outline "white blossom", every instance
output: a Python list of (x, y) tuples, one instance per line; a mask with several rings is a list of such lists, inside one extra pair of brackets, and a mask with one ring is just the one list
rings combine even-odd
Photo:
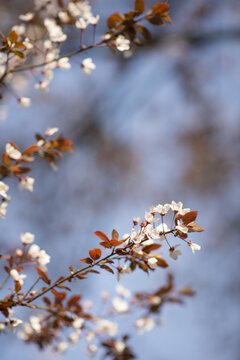
[(97, 351), (98, 347), (96, 345), (92, 344), (93, 345), (89, 345), (86, 349), (86, 353), (91, 356), (94, 356)]
[(10, 272), (10, 275), (14, 280), (19, 282), (22, 287), (23, 283), (23, 279), (24, 279), (28, 276), (24, 274), (19, 274), (19, 273), (16, 269), (12, 269)]
[(119, 51), (126, 51), (130, 49), (130, 41), (122, 35), (119, 35), (116, 40), (115, 43), (116, 46)]
[(11, 159), (18, 160), (20, 159), (22, 155), (21, 152), (14, 147), (9, 143), (7, 143), (5, 147), (5, 150), (7, 154)]
[(124, 342), (119, 340), (119, 341), (116, 342), (114, 346), (115, 349), (117, 353), (121, 354), (124, 350), (126, 347), (125, 343)]
[(8, 210), (6, 210), (8, 203), (8, 201), (3, 201), (0, 205), (0, 217), (3, 219), (5, 219), (6, 215), (6, 211)]
[(91, 8), (88, 2), (89, 1), (78, 1), (76, 2), (69, 2), (68, 5), (68, 9), (72, 16), (81, 16), (87, 19), (92, 16)]
[(20, 237), (23, 244), (25, 245), (33, 243), (35, 238), (35, 235), (29, 232), (25, 232), (27, 233), (21, 233)]
[(91, 25), (96, 26), (99, 21), (100, 17), (99, 15), (95, 15), (97, 16), (92, 16), (88, 18), (88, 21)]
[(182, 211), (183, 203), (181, 202), (175, 203), (177, 202), (173, 201), (172, 202), (170, 206), (172, 210), (173, 211), (177, 213), (177, 212)]
[(23, 107), (29, 107), (31, 104), (31, 99), (27, 97), (19, 97), (18, 100), (20, 106)]
[(146, 318), (141, 318), (136, 321), (135, 324), (135, 325), (137, 329), (138, 334), (142, 334), (144, 331), (148, 331), (152, 330), (155, 325), (154, 320), (148, 317), (144, 317)]
[(58, 16), (60, 19), (62, 23), (67, 23), (70, 19), (68, 13), (65, 11), (60, 11), (59, 13), (58, 11)]
[(23, 321), (19, 319), (15, 318), (9, 318), (6, 320), (6, 324), (8, 328), (11, 332), (14, 332), (16, 327), (17, 327), (23, 323)]
[(19, 18), (21, 20), (27, 22), (33, 19), (34, 15), (34, 13), (30, 12), (28, 12), (28, 13), (20, 15)]
[(179, 210), (178, 214), (183, 216), (184, 215), (192, 210), (189, 208), (184, 208), (186, 209)]
[(57, 67), (61, 68), (65, 70), (69, 70), (71, 68), (71, 64), (69, 63), (69, 59), (68, 57), (64, 57), (60, 59), (59, 59), (57, 63)]
[(188, 245), (189, 245), (191, 249), (193, 254), (196, 252), (194, 251), (198, 251), (201, 250), (201, 246), (195, 243), (193, 243), (190, 241), (189, 240)]
[(176, 248), (180, 246), (180, 244), (178, 244), (170, 248), (169, 249), (169, 254), (172, 259), (177, 260), (178, 256), (182, 254), (180, 250), (176, 250)]
[(31, 245), (28, 251), (28, 255), (33, 258), (35, 258), (39, 255), (40, 251), (40, 247), (36, 244), (32, 244), (34, 245)]
[(29, 322), (33, 330), (38, 333), (40, 332), (42, 327), (41, 324), (41, 318), (38, 316), (31, 316), (30, 315)]
[(123, 313), (128, 311), (129, 307), (127, 302), (119, 297), (114, 297), (112, 301), (113, 306), (115, 310), (119, 313)]
[(48, 91), (49, 90), (48, 85), (49, 85), (49, 81), (47, 80), (43, 80), (45, 81), (41, 81), (35, 84), (35, 89), (39, 90), (44, 93)]
[(86, 20), (83, 19), (85, 18), (80, 18), (76, 21), (75, 25), (78, 29), (85, 30), (88, 24)]
[(3, 198), (7, 198), (7, 193), (5, 193), (9, 190), (9, 186), (3, 182), (1, 180), (0, 182), (0, 194)]
[(25, 189), (31, 192), (33, 192), (33, 187), (35, 180), (34, 178), (30, 177), (26, 176), (28, 177), (22, 177), (20, 181), (19, 186), (20, 190), (24, 190)]
[(69, 334), (68, 338), (72, 345), (74, 345), (78, 342), (79, 338), (80, 337), (78, 332), (73, 332)]
[(180, 231), (181, 232), (186, 234), (188, 231), (188, 227), (183, 224), (181, 224), (179, 220), (177, 222), (178, 226), (177, 224), (176, 229)]
[(156, 228), (156, 233), (158, 234), (157, 237), (161, 240), (163, 241), (165, 238), (164, 234), (166, 234), (170, 229), (168, 227), (166, 223), (161, 223), (163, 224), (159, 224)]
[(162, 301), (162, 298), (159, 296), (152, 296), (149, 300), (151, 304), (155, 306), (159, 305)]
[(145, 211), (145, 220), (149, 223), (156, 222), (160, 219), (155, 218), (153, 214), (150, 212)]
[(26, 31), (26, 27), (25, 24), (19, 24), (21, 25), (16, 25), (12, 27), (12, 30), (16, 32), (18, 34), (16, 35), (23, 36), (24, 36)]
[(105, 319), (102, 319), (98, 321), (98, 325), (96, 331), (98, 333), (103, 333), (109, 336), (115, 336), (118, 332), (118, 324), (109, 320)]
[(27, 50), (31, 50), (33, 48), (33, 44), (31, 42), (28, 38), (24, 38), (26, 39), (23, 41), (23, 43)]
[(21, 257), (23, 254), (23, 250), (19, 248), (18, 247), (15, 251), (15, 253), (17, 257)]
[(58, 129), (60, 128), (55, 127), (49, 128), (51, 127), (47, 128), (46, 132), (45, 130), (45, 135), (47, 136), (51, 136), (60, 130)]
[(75, 329), (79, 329), (83, 327), (85, 320), (82, 318), (77, 318), (72, 322), (72, 325)]
[(170, 208), (170, 204), (165, 204), (163, 205), (159, 204), (153, 208), (156, 213), (157, 211), (160, 215), (164, 216), (168, 212)]
[(131, 293), (130, 290), (124, 287), (120, 284), (119, 283), (116, 287), (116, 290), (117, 294), (121, 295), (119, 296), (128, 297), (126, 298), (130, 297)]
[(92, 62), (92, 58), (87, 58), (82, 61), (82, 66), (84, 74), (88, 76), (91, 75), (91, 71), (95, 70), (96, 69), (96, 65)]
[(150, 268), (154, 270), (155, 269), (157, 268), (157, 259), (154, 257), (148, 259), (148, 264)]
[(46, 271), (47, 269), (46, 264), (48, 264), (49, 263), (51, 258), (50, 255), (47, 254), (45, 250), (40, 250), (39, 254), (38, 255), (38, 262), (39, 266), (42, 271)]
[(61, 27), (56, 23), (55, 19), (51, 18), (45, 18), (44, 20), (44, 24), (47, 29), (48, 33), (49, 33), (50, 39), (53, 42), (62, 42), (66, 40), (67, 39), (67, 35), (63, 33)]
[(56, 349), (56, 351), (60, 353), (64, 353), (67, 349), (69, 347), (68, 343), (64, 341), (60, 341), (57, 346)]

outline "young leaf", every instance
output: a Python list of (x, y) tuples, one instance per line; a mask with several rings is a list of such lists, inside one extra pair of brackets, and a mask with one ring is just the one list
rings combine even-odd
[(46, 274), (47, 273), (45, 273), (41, 270), (39, 268), (35, 268), (35, 269), (39, 276), (43, 281), (49, 285), (51, 284), (51, 281)]
[(90, 266), (93, 262), (91, 258), (87, 257), (88, 258), (81, 259), (79, 260), (87, 264), (90, 264)]
[(114, 274), (114, 272), (109, 266), (105, 265), (104, 265), (99, 266), (103, 269), (104, 269), (109, 272), (113, 274)]
[(91, 258), (95, 261), (99, 259), (100, 258), (102, 253), (101, 249), (97, 248), (94, 249), (89, 251), (89, 254)]
[(79, 300), (81, 300), (81, 296), (80, 295), (76, 295), (74, 296), (73, 296), (69, 299), (67, 304), (68, 306), (69, 307), (70, 307), (74, 306), (78, 304)]
[(99, 244), (104, 247), (107, 248), (111, 248), (112, 246), (110, 243), (106, 242), (100, 242)]
[(112, 239), (118, 240), (119, 238), (119, 236), (118, 232), (114, 229), (112, 231)]
[(184, 215), (183, 214), (182, 220), (185, 226), (186, 225), (187, 225), (192, 222), (196, 220), (198, 212), (199, 211), (193, 211), (189, 212)]
[(135, 11), (140, 14), (142, 14), (144, 11), (145, 7), (144, 0), (136, 0), (135, 3)]
[(123, 17), (121, 13), (120, 12), (116, 12), (112, 14), (108, 17), (107, 22), (108, 27), (111, 29), (116, 27), (117, 23), (120, 23), (123, 19)]
[(165, 3), (157, 3), (153, 6), (152, 11), (155, 14), (161, 14), (165, 12), (169, 9), (169, 5)]
[(8, 38), (11, 43), (15, 43), (16, 42), (18, 38), (18, 34), (13, 30), (9, 33)]
[(31, 146), (24, 150), (22, 154), (25, 155), (29, 155), (33, 153), (38, 151), (39, 147), (40, 146), (34, 145)]
[(107, 235), (100, 231), (97, 231), (93, 233), (100, 238), (102, 240), (106, 242), (110, 242), (110, 240), (107, 236)]
[(120, 241), (113, 239), (110, 241), (111, 246), (116, 247), (116, 246), (120, 246), (124, 241), (125, 240)]

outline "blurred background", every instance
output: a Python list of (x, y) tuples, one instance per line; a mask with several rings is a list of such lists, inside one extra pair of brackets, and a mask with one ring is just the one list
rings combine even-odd
[[(191, 235), (191, 239), (202, 246), (202, 250), (193, 256), (188, 246), (181, 248), (183, 254), (177, 262), (168, 258), (171, 271), (175, 276), (177, 286), (191, 285), (198, 293), (183, 306), (176, 305), (166, 306), (162, 314), (163, 325), (140, 336), (136, 335), (131, 319), (123, 318), (120, 322), (121, 331), (131, 333), (131, 343), (139, 359), (166, 360), (175, 359), (240, 359), (240, 301), (239, 264), (240, 196), (239, 192), (240, 88), (240, 2), (236, 0), (187, 0), (183, 2), (170, 0), (172, 24), (159, 28), (151, 27), (153, 38), (146, 46), (133, 49), (133, 56), (125, 58), (120, 54), (113, 54), (107, 49), (94, 50), (85, 55), (92, 57), (97, 67), (90, 78), (84, 76), (80, 66), (83, 56), (73, 58), (71, 71), (57, 70), (48, 94), (40, 94), (34, 88), (33, 78), (27, 73), (17, 74), (16, 87), (21, 86), (21, 95), (32, 97), (32, 107), (20, 109), (8, 93), (0, 103), (0, 152), (9, 140), (15, 141), (22, 149), (32, 144), (35, 132), (43, 133), (49, 126), (58, 126), (65, 136), (74, 140), (75, 152), (64, 156), (56, 173), (42, 161), (36, 162), (31, 176), (36, 178), (34, 192), (19, 192), (15, 181), (9, 181), (11, 199), (5, 221), (1, 221), (0, 244), (3, 253), (20, 245), (20, 233), (29, 231), (36, 234), (36, 242), (52, 256), (48, 274), (52, 279), (68, 273), (68, 265), (79, 266), (79, 259), (98, 243), (93, 231), (101, 230), (108, 234), (115, 227), (121, 235), (131, 230), (133, 216), (141, 216), (153, 204), (182, 201), (184, 206), (199, 211), (198, 223), (207, 229), (204, 233)], [(0, 336), (2, 359), (49, 359), (59, 357), (48, 351), (41, 353), (32, 345), (26, 345), (13, 335)], [(8, 32), (13, 24), (18, 23), (18, 15), (32, 10), (32, 1), (0, 0), (0, 22), (2, 32)], [(104, 288), (113, 294), (118, 279), (107, 273), (97, 279), (95, 275), (77, 285), (74, 291), (84, 293), (84, 299), (97, 299)], [(121, 279), (122, 284), (132, 291), (154, 289), (164, 283), (167, 270), (160, 269), (149, 276), (136, 272)], [(93, 0), (93, 13), (101, 15), (97, 36), (106, 32), (105, 19), (112, 11), (132, 9), (133, 0), (123, 0), (119, 2)], [(63, 356), (72, 360), (89, 358), (82, 353), (85, 346), (81, 343)], [(77, 40), (74, 36), (65, 51), (76, 48)], [(16, 316), (29, 316), (29, 311), (25, 314), (18, 312)], [(150, 6), (155, 1), (145, 1)]]

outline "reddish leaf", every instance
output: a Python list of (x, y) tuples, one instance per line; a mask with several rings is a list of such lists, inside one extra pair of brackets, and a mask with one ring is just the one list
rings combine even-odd
[(2, 160), (5, 165), (9, 166), (10, 164), (10, 160), (7, 154), (4, 152), (2, 155)]
[(192, 222), (196, 220), (198, 212), (199, 211), (193, 211), (189, 212), (184, 215), (183, 214), (182, 220), (185, 226), (186, 225), (187, 225)]
[(16, 44), (15, 42), (14, 49), (20, 49), (24, 50), (27, 49), (25, 45), (24, 46), (23, 42), (17, 42)]
[(113, 238), (110, 242), (111, 246), (116, 247), (114, 246), (119, 246), (125, 241), (123, 240), (119, 241), (114, 239)]
[(144, 0), (135, 0), (135, 11), (139, 13), (140, 14), (142, 14), (144, 11), (145, 7)]
[(81, 259), (79, 260), (87, 264), (90, 264), (90, 266), (93, 262), (91, 258), (87, 257), (88, 258)]
[(45, 272), (44, 272), (38, 268), (35, 268), (35, 269), (39, 276), (43, 281), (49, 285), (51, 284), (51, 281), (48, 277)]
[(99, 244), (104, 247), (107, 248), (111, 248), (112, 246), (110, 243), (106, 242), (100, 242)]
[(0, 165), (0, 173), (3, 177), (8, 176), (9, 172), (9, 170), (7, 169), (8, 168), (2, 165)]
[(79, 274), (76, 276), (80, 279), (85, 279), (86, 277), (80, 274)]
[(18, 37), (17, 33), (13, 30), (9, 33), (8, 38), (9, 39), (11, 43), (15, 43), (17, 41)]
[[(150, 245), (144, 246), (143, 250), (144, 252), (148, 253), (155, 250), (159, 249), (161, 246), (160, 244), (152, 244)], [(144, 243), (142, 244), (144, 245)]]
[(15, 281), (15, 291), (16, 293), (20, 291), (21, 289), (21, 285), (19, 281)]
[(38, 151), (39, 150), (39, 146), (35, 145), (33, 145), (24, 150), (22, 154), (25, 155), (29, 155), (33, 153)]
[(191, 287), (188, 286), (184, 288), (179, 291), (179, 294), (186, 296), (193, 296), (195, 295), (195, 291), (192, 290)]
[(115, 252), (119, 255), (126, 255), (128, 252), (126, 250), (122, 249), (116, 249)]
[(158, 258), (157, 261), (158, 266), (163, 268), (167, 268), (168, 267), (168, 263), (163, 259), (162, 258)]
[(63, 293), (58, 292), (54, 289), (51, 290), (51, 291), (54, 295), (56, 298), (56, 299), (61, 301), (62, 300), (66, 297), (66, 293), (62, 292)]
[(112, 239), (118, 240), (119, 238), (119, 236), (118, 232), (114, 229), (112, 231)]
[(99, 259), (100, 258), (102, 253), (101, 249), (97, 248), (90, 250), (89, 253), (90, 257), (95, 261)]
[(159, 26), (163, 25), (164, 23), (162, 19), (161, 15), (153, 15), (155, 16), (151, 16), (147, 18), (147, 19), (151, 24)]
[(47, 297), (43, 297), (43, 301), (49, 306), (51, 305), (51, 302), (49, 298)]
[(70, 291), (72, 290), (68, 287), (64, 285), (57, 285), (57, 289), (58, 288), (64, 289)]
[(102, 240), (106, 242), (110, 242), (110, 240), (107, 236), (107, 235), (100, 231), (97, 231), (93, 233), (100, 238)]
[(78, 305), (79, 300), (81, 300), (81, 296), (77, 295), (74, 296), (69, 299), (67, 304), (69, 308), (70, 307), (75, 306), (77, 303)]
[(200, 232), (205, 231), (205, 228), (202, 227), (198, 225), (193, 221), (194, 222), (192, 222), (187, 225), (188, 229), (189, 234), (191, 232)]
[(157, 3), (153, 6), (152, 10), (154, 14), (160, 14), (165, 12), (169, 9), (169, 5), (165, 3)]
[(92, 272), (93, 273), (100, 274), (100, 272), (96, 270), (92, 269), (89, 269), (86, 273)]
[(104, 269), (109, 272), (113, 274), (114, 274), (114, 272), (109, 266), (105, 265), (104, 265), (99, 266), (103, 269)]
[(120, 12), (116, 12), (112, 14), (108, 17), (107, 22), (108, 27), (111, 29), (115, 27), (116, 27), (117, 23), (120, 23), (123, 19), (123, 17), (121, 13)]

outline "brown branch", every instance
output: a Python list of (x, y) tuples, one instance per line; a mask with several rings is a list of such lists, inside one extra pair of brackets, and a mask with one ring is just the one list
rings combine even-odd
[[(61, 279), (57, 281), (47, 288), (42, 291), (38, 294), (33, 297), (27, 301), (28, 304), (32, 303), (34, 301), (59, 285), (76, 277), (83, 272), (92, 268), (93, 268), (98, 265), (115, 255), (117, 255), (117, 253), (114, 248), (112, 252), (112, 253), (100, 259), (92, 264), (85, 267), (81, 269), (76, 270), (74, 273)], [(125, 250), (134, 246), (134, 243), (132, 243), (123, 248), (123, 250)], [(175, 230), (176, 229), (172, 229), (163, 233), (165, 234), (169, 234), (174, 232)], [(142, 245), (142, 243), (147, 240), (143, 240), (141, 243)]]

